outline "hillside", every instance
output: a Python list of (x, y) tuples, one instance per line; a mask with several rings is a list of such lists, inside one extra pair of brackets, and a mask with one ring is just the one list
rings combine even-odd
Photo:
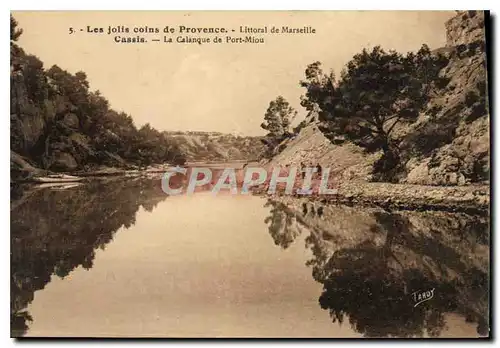
[(377, 154), (369, 156), (363, 153), (362, 149), (352, 144), (333, 145), (318, 129), (317, 122), (312, 122), (300, 130), (297, 137), (283, 141), (284, 150), (271, 159), (269, 165), (280, 165), (285, 166), (289, 164), (301, 165), (300, 163), (314, 166), (319, 164), (323, 167), (329, 167), (332, 175), (348, 180), (358, 179), (359, 180), (366, 180), (370, 174), (373, 163), (378, 156)]
[[(473, 183), (484, 183), (489, 181), (489, 121), (485, 46), (484, 13), (480, 11), (461, 11), (445, 24), (447, 36), (447, 45), (431, 52), (435, 55), (440, 54), (447, 58), (447, 64), (439, 73), (441, 84), (432, 88), (427, 108), (411, 123), (402, 123), (394, 129), (394, 134), (400, 144), (402, 166), (394, 182), (429, 185), (463, 185)], [(330, 167), (335, 175), (344, 179), (371, 180), (373, 163), (383, 155), (381, 151), (369, 155), (361, 148), (346, 141), (331, 141), (320, 131), (322, 122), (311, 116), (308, 123), (295, 137), (285, 140), (280, 147), (284, 149), (270, 160), (270, 164), (278, 163), (283, 164), (318, 163), (325, 167)]]
[(17, 42), (22, 33), (15, 19), (11, 16), (10, 67), (10, 90), (11, 180), (20, 180), (50, 172), (89, 172), (109, 168), (142, 168), (155, 164), (173, 163), (182, 164), (187, 161), (220, 161), (254, 159), (258, 157), (262, 147), (259, 137), (244, 137), (206, 132), (169, 132), (157, 130), (148, 123), (140, 127), (136, 126), (131, 115), (112, 109), (107, 99), (98, 91), (92, 91), (86, 74), (82, 70), (73, 74), (56, 65), (46, 69), (40, 59), (24, 51)]
[(406, 163), (407, 173), (402, 178), (403, 182), (422, 184), (462, 184), (489, 181), (489, 150), (490, 144), (486, 61), (484, 23), (484, 13), (475, 11), (464, 11), (446, 23), (447, 35), (447, 46), (441, 49), (450, 59), (449, 63), (440, 73), (450, 81), (444, 89), (436, 92), (430, 103), (432, 112), (421, 115), (415, 124), (408, 130), (404, 145), (409, 149), (411, 143), (417, 143), (416, 151), (406, 156), (416, 155)]
[(188, 161), (220, 161), (243, 160), (251, 160), (258, 159), (263, 151), (263, 145), (261, 141), (261, 137), (239, 136), (230, 134), (225, 134), (217, 132), (165, 132), (169, 140), (176, 145)]
[(86, 74), (82, 71), (73, 74), (56, 65), (46, 69), (40, 59), (24, 51), (17, 42), (22, 33), (15, 19), (11, 16), (10, 67), (10, 93), (11, 175), (12, 180), (22, 179), (41, 172), (71, 172), (79, 170), (92, 170), (98, 167), (143, 167), (156, 163), (174, 162), (179, 163), (185, 161), (181, 152), (164, 134), (147, 124), (139, 128), (135, 125), (131, 116), (123, 112), (119, 112), (111, 108), (107, 99), (98, 91), (92, 91)]

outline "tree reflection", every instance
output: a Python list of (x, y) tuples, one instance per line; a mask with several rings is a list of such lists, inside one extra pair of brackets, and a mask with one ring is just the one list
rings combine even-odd
[[(484, 218), (457, 214), (404, 212), (393, 213), (377, 210), (359, 212), (354, 208), (336, 208), (328, 215), (328, 206), (320, 207), (323, 214), (311, 214), (312, 207), (297, 204), (294, 210), (275, 202), (268, 205), (273, 206), (272, 215), (280, 221), (286, 221), (282, 214), (295, 216), (309, 233), (305, 240), (307, 248), (311, 249), (313, 258), (305, 263), (312, 268), (313, 278), (324, 286), (319, 299), (320, 307), (328, 311), (333, 322), (341, 323), (348, 321), (352, 328), (366, 337), (406, 337), (439, 336), (446, 326), (445, 313), (458, 313), (467, 321), (476, 323), (478, 335), (488, 335), (488, 233), (488, 221)], [(412, 295), (416, 291), (423, 291), (435, 288), (433, 299), (415, 306)], [(359, 230), (359, 220), (364, 220), (367, 226), (364, 230)], [(275, 238), (276, 232), (270, 227), (269, 233)], [(293, 234), (288, 233), (288, 240), (292, 240)]]
[(286, 211), (286, 207), (279, 203), (270, 200), (269, 199), (263, 207), (271, 207), (270, 212), (270, 216), (267, 217), (264, 222), (269, 225), (269, 232), (274, 241), (275, 245), (279, 246), (284, 249), (287, 249), (302, 232), (301, 228), (297, 220), (296, 214), (290, 211)]
[[(432, 336), (438, 336), (444, 327), (444, 320), (443, 313), (452, 309), (448, 298), (442, 298), (448, 292), (438, 286), (436, 281), (428, 278), (416, 269), (407, 269), (397, 258), (391, 250), (396, 238), (400, 236), (408, 227), (408, 221), (396, 214), (388, 214), (376, 213), (376, 219), (379, 224), (373, 226), (373, 230), (384, 230), (386, 234), (385, 244), (379, 246), (374, 243), (367, 241), (352, 248), (343, 248), (335, 252), (326, 264), (323, 284), (324, 288), (319, 300), (321, 307), (328, 310), (333, 321), (343, 322), (344, 314), (349, 315), (349, 322), (355, 330), (369, 337), (404, 337), (423, 336), (426, 331)], [(436, 296), (432, 302), (432, 309), (428, 309), (425, 304), (415, 308), (411, 295), (413, 291), (432, 289), (436, 289)]]
[(151, 211), (157, 203), (166, 198), (158, 182), (139, 180), (126, 182), (120, 181), (111, 181), (104, 183), (95, 183), (60, 191), (48, 189), (21, 191), (17, 188), (11, 202), (11, 336), (16, 337), (22, 336), (28, 331), (28, 323), (33, 320), (25, 308), (33, 301), (35, 291), (42, 289), (50, 282), (52, 275), (63, 278), (80, 265), (87, 270), (92, 268), (96, 248), (104, 249), (106, 244), (112, 240), (115, 232), (122, 227), (128, 228), (135, 223), (135, 214), (141, 206), (147, 211)]

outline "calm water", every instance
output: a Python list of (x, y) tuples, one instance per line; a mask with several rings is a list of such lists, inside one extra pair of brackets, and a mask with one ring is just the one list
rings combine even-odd
[[(11, 206), (11, 330), (13, 336), (250, 337), (381, 337), (400, 336), (474, 337), (487, 334), (488, 324), (489, 229), (487, 218), (445, 213), (386, 212), (381, 210), (330, 206), (296, 200), (280, 202), (258, 197), (199, 194), (188, 196), (167, 197), (161, 190), (158, 180), (120, 181), (88, 184), (62, 190), (15, 191)], [(414, 292), (431, 292), (434, 296), (416, 306)]]

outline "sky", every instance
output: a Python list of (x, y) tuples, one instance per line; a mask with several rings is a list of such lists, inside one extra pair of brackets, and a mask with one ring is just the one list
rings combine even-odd
[[(454, 15), (454, 11), (244, 11), (206, 12), (150, 11), (48, 11), (24, 12), (14, 11), (13, 14), (23, 31), (19, 44), (28, 53), (38, 56), (44, 62), (46, 70), (55, 64), (72, 73), (82, 70), (86, 73), (92, 90), (99, 90), (109, 101), (112, 108), (130, 114), (138, 127), (147, 123), (160, 130), (181, 130), (216, 131), (243, 135), (261, 135), (265, 132), (259, 127), (270, 101), (282, 94), (299, 113), (295, 124), (306, 114), (300, 104), (300, 97), (305, 91), (298, 85), (308, 64), (319, 60), (327, 71), (332, 69), (338, 76), (343, 66), (360, 50), (380, 45), (385, 49), (393, 49), (403, 52), (418, 50), (424, 42), (432, 49), (444, 46), (446, 37), (444, 23)], [(161, 31), (166, 25), (176, 28), (182, 25), (188, 27), (227, 27), (231, 36), (246, 36), (237, 32), (240, 26), (263, 27), (299, 27), (310, 26), (316, 29), (316, 34), (266, 34), (264, 44), (171, 44), (150, 41), (156, 37), (163, 40), (163, 34), (146, 34), (147, 44), (123, 44), (113, 42), (115, 34), (107, 35), (108, 26), (145, 27), (158, 27)], [(104, 29), (105, 33), (86, 33), (87, 27)], [(171, 37), (185, 36), (174, 33)], [(70, 35), (69, 27), (76, 32)], [(214, 34), (202, 35), (213, 38)], [(134, 33), (124, 35), (134, 37)]]

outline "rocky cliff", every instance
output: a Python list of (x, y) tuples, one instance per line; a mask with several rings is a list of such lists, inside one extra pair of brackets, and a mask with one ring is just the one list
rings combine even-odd
[(464, 184), (472, 182), (489, 181), (489, 121), (484, 21), (484, 13), (477, 11), (462, 11), (446, 23), (447, 37), (447, 46), (439, 50), (449, 57), (449, 64), (441, 71), (441, 75), (449, 81), (446, 87), (436, 92), (430, 103), (430, 112), (421, 115), (417, 121), (407, 132), (406, 145), (416, 142), (422, 146), (406, 164), (407, 176), (402, 178), (403, 182), (423, 184)]
[[(401, 183), (432, 185), (465, 185), (471, 183), (484, 183), (489, 181), (489, 121), (485, 40), (485, 17), (482, 11), (460, 11), (444, 25), (447, 35), (447, 45), (433, 51), (447, 57), (448, 63), (440, 72), (443, 84), (435, 87), (431, 92), (431, 98), (426, 112), (420, 114), (414, 123), (400, 126), (395, 133), (401, 142), (403, 167), (396, 180)], [(339, 177), (346, 179), (371, 180), (371, 169), (373, 164), (381, 154), (366, 155), (360, 148), (348, 143), (333, 144), (319, 131), (317, 121), (313, 120), (292, 139), (286, 140), (282, 145), (283, 150), (271, 160), (271, 164), (288, 164), (311, 163), (329, 167)]]

